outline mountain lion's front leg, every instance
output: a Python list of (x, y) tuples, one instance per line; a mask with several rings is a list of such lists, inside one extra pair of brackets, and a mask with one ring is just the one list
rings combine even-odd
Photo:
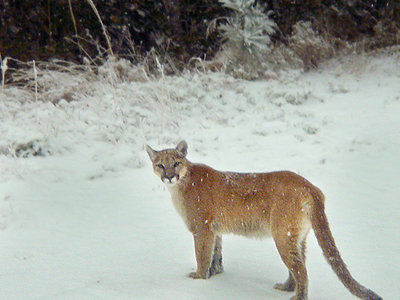
[(189, 274), (189, 276), (195, 279), (207, 279), (210, 275), (209, 271), (211, 263), (213, 252), (215, 240), (215, 234), (208, 230), (197, 231), (197, 232), (193, 233), (197, 266), (197, 271)]
[(221, 236), (216, 236), (214, 247), (213, 256), (210, 269), (210, 277), (214, 275), (219, 274), (223, 272), (222, 255), (222, 240)]

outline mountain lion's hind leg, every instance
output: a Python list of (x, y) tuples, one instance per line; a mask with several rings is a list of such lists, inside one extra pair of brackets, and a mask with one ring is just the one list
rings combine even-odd
[[(291, 298), (293, 300), (306, 300), (308, 291), (308, 284), (307, 271), (305, 266), (305, 262), (303, 258), (302, 249), (305, 249), (298, 240), (298, 236), (292, 233), (290, 237), (282, 235), (275, 237), (275, 242), (279, 253), (283, 261), (289, 270), (291, 276), (290, 275), (288, 281), (289, 288), (291, 283), (291, 277), (294, 279), (296, 287), (295, 286), (296, 295)], [(282, 286), (286, 285), (286, 281)]]
[[(295, 290), (296, 286), (295, 280), (294, 279), (289, 269), (289, 276), (287, 280), (283, 283), (278, 283), (274, 285), (274, 288), (279, 290), (291, 292)], [(305, 263), (305, 254), (306, 244), (306, 240), (304, 239), (301, 244), (301, 254), (303, 262)]]
[[(291, 300), (307, 300), (308, 282), (307, 273), (304, 261), (303, 262), (302, 256), (296, 244), (281, 244), (277, 243), (278, 250), (281, 257), (283, 261), (288, 268), (291, 275), (295, 282), (296, 288), (295, 286), (296, 295)], [(289, 284), (290, 282), (290, 275), (289, 277)]]
[(223, 272), (222, 255), (222, 240), (221, 236), (217, 236), (215, 240), (214, 250), (213, 257), (211, 264), (210, 271), (209, 269), (210, 276), (212, 276)]

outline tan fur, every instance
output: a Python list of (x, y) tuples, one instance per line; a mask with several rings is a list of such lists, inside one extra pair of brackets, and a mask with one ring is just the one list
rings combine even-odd
[(352, 294), (363, 299), (382, 299), (381, 297), (359, 284), (350, 274), (342, 259), (331, 234), (324, 210), (324, 196), (320, 190), (302, 177), (292, 172), (284, 171), (265, 173), (238, 173), (217, 171), (206, 165), (192, 163), (186, 159), (187, 143), (182, 140), (175, 149), (155, 151), (146, 145), (146, 149), (152, 161), (155, 174), (168, 186), (175, 207), (194, 237), (197, 271), (189, 275), (193, 278), (205, 278), (223, 272), (221, 234), (231, 233), (251, 237), (261, 237), (272, 236), (282, 259), (289, 270), (289, 277), (285, 283), (274, 285), (278, 289), (288, 291), (296, 291), (296, 295), (291, 299), (307, 299), (308, 282), (305, 264), (305, 246), (307, 233), (312, 227), (327, 260), (339, 278)]

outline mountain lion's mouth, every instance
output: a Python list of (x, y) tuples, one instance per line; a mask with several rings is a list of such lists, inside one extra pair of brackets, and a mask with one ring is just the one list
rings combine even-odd
[(168, 177), (164, 177), (162, 178), (162, 182), (169, 185), (172, 185), (177, 183), (179, 179), (179, 175), (174, 175), (174, 176), (170, 178)]

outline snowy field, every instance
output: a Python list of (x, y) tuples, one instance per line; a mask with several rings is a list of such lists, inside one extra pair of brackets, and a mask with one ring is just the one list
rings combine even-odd
[[(292, 71), (270, 76), (265, 80), (249, 82), (216, 73), (195, 73), (157, 79), (129, 80), (129, 73), (122, 79), (117, 77), (112, 66), (105, 66), (101, 78), (88, 80), (84, 75), (47, 72), (43, 79), (41, 97), (48, 101), (35, 101), (34, 94), (7, 86), (0, 94), (0, 240), (0, 299), (289, 299), (292, 294), (274, 290), (273, 285), (286, 279), (287, 271), (279, 257), (272, 240), (254, 240), (231, 236), (223, 237), (224, 273), (205, 281), (185, 277), (196, 267), (192, 239), (172, 205), (168, 192), (153, 173), (143, 146), (146, 142), (156, 149), (174, 146), (181, 139), (188, 141), (190, 161), (206, 163), (220, 170), (255, 171), (292, 170), (304, 176), (324, 191), (327, 199), (327, 213), (334, 236), (344, 259), (355, 278), (388, 300), (400, 298), (400, 57), (398, 53), (348, 58), (330, 62), (316, 71), (305, 73)], [(312, 232), (308, 239), (309, 299), (353, 299), (324, 260)]]

